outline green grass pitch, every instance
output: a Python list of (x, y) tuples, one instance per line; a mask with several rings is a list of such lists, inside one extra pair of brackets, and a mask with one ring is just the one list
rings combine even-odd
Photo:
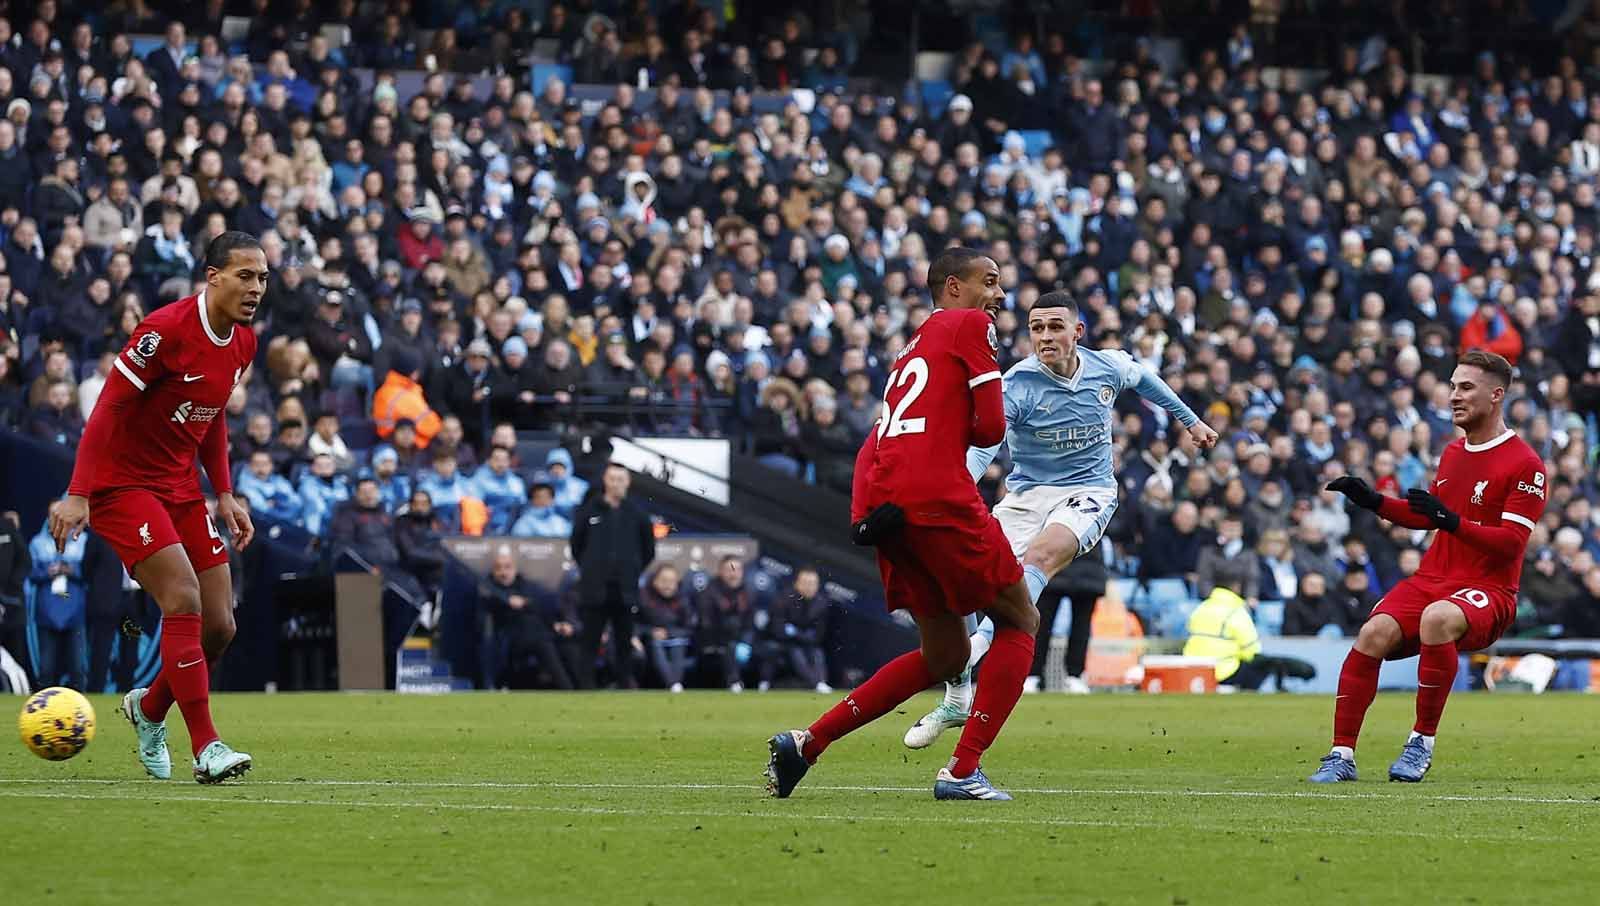
[(924, 752), (905, 751), (899, 740), (908, 723), (936, 701), (930, 694), (832, 748), (789, 801), (765, 799), (760, 776), (771, 732), (805, 724), (837, 699), (808, 693), (684, 694), (237, 695), (212, 700), (227, 740), (254, 755), (257, 768), (240, 783), (202, 788), (188, 779), (187, 737), (173, 712), (174, 780), (143, 780), (114, 698), (96, 696), (97, 738), (81, 756), (65, 764), (39, 761), (14, 739), (0, 748), (0, 886), (9, 904), (175, 902), (220, 904), (731, 903), (1136, 903), (1181, 904), (1594, 902), (1594, 846), (1600, 838), (1600, 700), (1583, 696), (1457, 695), (1449, 704), (1431, 777), (1419, 786), (1386, 783), (1386, 770), (1411, 724), (1411, 696), (1383, 694), (1367, 720), (1360, 783), (1327, 790), (1303, 782), (1325, 750), (1331, 702), (1324, 697), (1026, 696), (984, 765), (996, 782), (1018, 795), (1015, 803), (944, 803), (931, 800), (931, 780), (956, 740), (952, 733)]

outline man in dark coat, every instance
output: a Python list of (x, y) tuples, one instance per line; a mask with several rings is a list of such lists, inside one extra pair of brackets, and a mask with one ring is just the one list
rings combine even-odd
[[(595, 652), (606, 629), (610, 627), (610, 663), (619, 688), (636, 688), (631, 649), (641, 573), (655, 560), (656, 548), (652, 521), (644, 511), (627, 499), (632, 477), (626, 468), (613, 462), (606, 467), (602, 481), (602, 492), (580, 507), (574, 515), (570, 551), (580, 570), (579, 595), (583, 627), (582, 652)], [(584, 688), (594, 687), (594, 662), (587, 656), (579, 664), (579, 685)]]

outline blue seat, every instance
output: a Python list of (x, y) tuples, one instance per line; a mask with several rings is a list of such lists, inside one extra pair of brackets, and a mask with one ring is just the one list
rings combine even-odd
[(948, 80), (923, 80), (920, 84), (922, 103), (927, 116), (931, 119), (941, 117), (946, 106), (955, 93), (953, 86)]
[(1281, 601), (1260, 601), (1255, 609), (1254, 618), (1260, 636), (1280, 636), (1284, 619), (1285, 603)]
[(542, 93), (546, 82), (553, 77), (558, 77), (570, 87), (573, 83), (573, 70), (571, 66), (560, 64), (537, 63), (532, 66), (530, 77), (531, 90), (537, 96)]
[(1048, 130), (1022, 130), (1019, 132), (1025, 143), (1025, 151), (1030, 158), (1038, 158), (1048, 148), (1054, 144), (1054, 138)]
[(1155, 614), (1151, 623), (1157, 636), (1176, 639), (1187, 639), (1187, 620), (1201, 602), (1192, 598), (1165, 603)]
[[(1167, 612), (1192, 599), (1186, 582), (1179, 578), (1151, 579), (1135, 587), (1127, 605), (1137, 613), (1151, 632), (1157, 635), (1167, 635), (1166, 627), (1169, 620)], [(1188, 611), (1184, 611), (1182, 619), (1187, 620)], [(1178, 628), (1181, 635), (1182, 625), (1180, 621)]]

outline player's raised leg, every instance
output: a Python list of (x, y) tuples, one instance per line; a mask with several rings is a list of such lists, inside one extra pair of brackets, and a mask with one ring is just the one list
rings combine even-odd
[(1403, 630), (1395, 617), (1387, 613), (1374, 613), (1363, 626), (1341, 669), (1336, 696), (1332, 748), (1309, 780), (1318, 783), (1356, 781), (1355, 748), (1365, 715), (1376, 695), (1382, 661), (1403, 643)]
[(1462, 608), (1452, 601), (1439, 600), (1429, 604), (1423, 611), (1420, 624), (1421, 645), (1418, 672), (1418, 690), (1416, 698), (1416, 723), (1399, 756), (1389, 769), (1390, 781), (1420, 782), (1430, 769), (1437, 729), (1459, 666), (1458, 641), (1467, 634), (1470, 625)]
[(963, 670), (970, 653), (965, 618), (952, 612), (931, 609), (915, 614), (921, 640), (920, 647), (890, 661), (805, 730), (788, 730), (769, 739), (768, 792), (784, 799), (832, 742), (884, 715), (942, 677), (950, 677)]
[[(213, 784), (244, 773), (251, 765), (250, 756), (232, 751), (221, 741), (211, 719), (209, 704), (209, 673), (202, 643), (202, 608), (201, 585), (181, 544), (172, 544), (136, 564), (134, 577), (157, 601), (163, 613), (161, 640), (162, 667), (156, 683), (164, 681), (182, 714), (190, 735), (196, 781)], [(156, 711), (147, 694), (139, 710), (144, 719), (152, 723), (165, 722), (165, 710)]]
[(977, 664), (987, 652), (992, 642), (994, 630), (993, 622), (986, 618), (980, 620), (975, 614), (966, 618), (969, 631), (969, 643), (970, 651), (966, 668), (958, 678), (945, 684), (944, 697), (940, 704), (921, 718), (908, 729), (903, 740), (907, 748), (920, 749), (929, 746), (946, 730), (964, 725), (970, 714), (973, 692), (973, 678)]
[(982, 678), (975, 695), (972, 716), (965, 725), (950, 763), (937, 773), (933, 795), (938, 799), (1009, 800), (1010, 796), (993, 787), (980, 768), (981, 757), (1000, 732), (1020, 697), (1033, 657), (1035, 639), (1039, 626), (1039, 613), (1030, 599), (1031, 583), (1019, 582), (1004, 589), (988, 613), (995, 624), (995, 637), (982, 672)]

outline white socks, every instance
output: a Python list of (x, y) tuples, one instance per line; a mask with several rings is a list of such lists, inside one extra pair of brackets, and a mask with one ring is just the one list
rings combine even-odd
[(970, 713), (974, 692), (972, 677), (974, 668), (979, 660), (986, 654), (992, 643), (994, 628), (993, 621), (985, 617), (978, 625), (976, 630), (970, 637), (971, 652), (966, 670), (957, 681), (946, 684), (944, 704), (947, 708), (964, 713)]
[(1341, 746), (1333, 746), (1331, 753), (1339, 756), (1344, 760), (1353, 762), (1354, 758), (1354, 751), (1353, 747)]
[(1430, 755), (1434, 749), (1435, 737), (1431, 736), (1425, 736), (1413, 730), (1408, 737), (1407, 743), (1420, 738), (1423, 742)]

